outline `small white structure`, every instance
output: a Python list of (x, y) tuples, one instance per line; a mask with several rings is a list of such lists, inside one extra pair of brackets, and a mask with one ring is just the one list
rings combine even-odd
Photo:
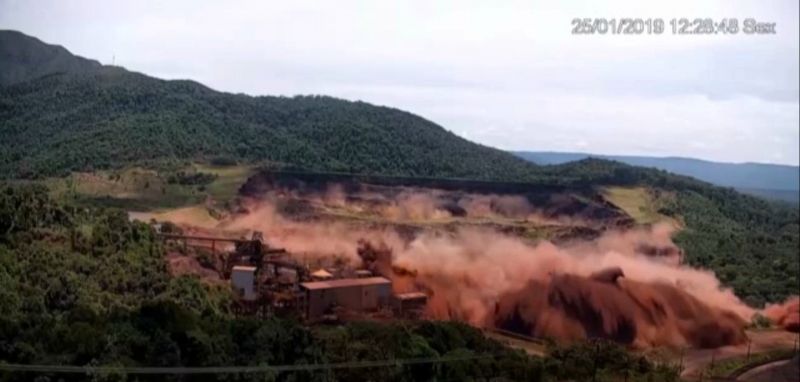
[(320, 269), (316, 271), (311, 273), (311, 276), (313, 280), (318, 281), (322, 281), (329, 280), (333, 278), (333, 274), (324, 269)]
[(366, 278), (373, 277), (373, 273), (370, 271), (365, 269), (355, 270), (355, 274), (357, 278)]
[(257, 296), (255, 292), (255, 275), (256, 267), (250, 266), (233, 266), (231, 274), (231, 282), (234, 289), (245, 300), (255, 300)]

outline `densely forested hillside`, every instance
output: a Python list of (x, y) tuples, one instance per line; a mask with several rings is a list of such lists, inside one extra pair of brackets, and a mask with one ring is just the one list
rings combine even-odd
[(90, 74), (57, 74), (0, 89), (0, 174), (7, 177), (32, 177), (64, 174), (71, 170), (87, 170), (147, 162), (224, 157), (246, 161), (270, 161), (317, 169), (392, 174), (510, 179), (523, 176), (536, 166), (501, 151), (467, 141), (420, 117), (399, 110), (325, 97), (253, 97), (216, 92), (192, 81), (163, 81), (121, 69), (106, 67)]
[(93, 71), (101, 66), (99, 62), (72, 55), (69, 51), (60, 46), (46, 44), (35, 38), (16, 31), (0, 30), (0, 86), (26, 81), (46, 75), (57, 73), (71, 73)]

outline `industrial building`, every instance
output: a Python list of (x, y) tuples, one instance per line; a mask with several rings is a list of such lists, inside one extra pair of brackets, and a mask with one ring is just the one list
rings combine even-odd
[(393, 296), (392, 301), (392, 307), (394, 311), (398, 316), (407, 317), (417, 317), (424, 311), (429, 297), (425, 293), (419, 292), (408, 292), (406, 293), (399, 293)]
[[(300, 264), (283, 249), (271, 248), (263, 243), (263, 235), (259, 232), (254, 232), (251, 239), (197, 236), (169, 233), (160, 233), (160, 237), (169, 245), (182, 248), (184, 254), (190, 254), (189, 247), (210, 252), (214, 255), (219, 248), (216, 243), (233, 244), (233, 251), (222, 249), (222, 258), (218, 270), (221, 277), (230, 280), (231, 287), (236, 297), (231, 305), (235, 314), (260, 317), (285, 314), (298, 314), (313, 322), (331, 318), (340, 319), (362, 318), (367, 316), (380, 317), (384, 314), (393, 314), (407, 318), (417, 318), (423, 312), (428, 298), (426, 294), (419, 292), (392, 294), (392, 282), (384, 277), (376, 277), (372, 270), (334, 267), (311, 271), (308, 266)], [(363, 313), (378, 313), (368, 315)]]
[(392, 287), (391, 280), (381, 277), (341, 279), (328, 281), (306, 282), (300, 284), (306, 295), (306, 317), (311, 320), (317, 319), (330, 312), (333, 307), (340, 307), (352, 312), (360, 312), (373, 311), (389, 305)]
[(231, 283), (235, 292), (236, 291), (244, 300), (255, 300), (257, 296), (255, 289), (255, 277), (256, 267), (252, 266), (237, 265), (232, 268), (231, 277)]

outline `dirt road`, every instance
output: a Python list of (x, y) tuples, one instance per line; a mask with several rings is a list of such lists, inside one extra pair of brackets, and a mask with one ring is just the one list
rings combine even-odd
[[(685, 352), (683, 362), (684, 369), (682, 373), (682, 377), (690, 379), (699, 377), (701, 372), (711, 365), (712, 361), (717, 362), (728, 358), (746, 356), (748, 352), (748, 343), (735, 346), (729, 346), (713, 349), (689, 349)], [(781, 330), (760, 330), (756, 331), (748, 331), (747, 335), (750, 340), (749, 348), (750, 354), (754, 354), (773, 350), (786, 349), (793, 349), (797, 344), (797, 334), (788, 332)]]
[(796, 382), (800, 381), (800, 357), (797, 356), (792, 359), (774, 362), (757, 367), (746, 372), (737, 378), (736, 381), (757, 382), (763, 381), (782, 382)]

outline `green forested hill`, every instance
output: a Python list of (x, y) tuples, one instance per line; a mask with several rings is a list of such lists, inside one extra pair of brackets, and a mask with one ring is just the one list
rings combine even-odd
[(16, 31), (0, 30), (0, 86), (27, 81), (46, 75), (56, 73), (74, 73), (92, 71), (102, 66), (99, 62), (74, 55), (61, 46), (46, 44), (34, 37), (28, 36)]
[(399, 110), (325, 97), (254, 97), (216, 92), (192, 81), (165, 81), (113, 67), (105, 67), (88, 74), (57, 74), (0, 89), (0, 173), (7, 177), (32, 177), (64, 174), (71, 170), (85, 170), (174, 159), (207, 159), (221, 156), (237, 160), (279, 162), (315, 169), (405, 175), (441, 176), (514, 179), (530, 172), (535, 166), (502, 151), (472, 143), (420, 117)]

